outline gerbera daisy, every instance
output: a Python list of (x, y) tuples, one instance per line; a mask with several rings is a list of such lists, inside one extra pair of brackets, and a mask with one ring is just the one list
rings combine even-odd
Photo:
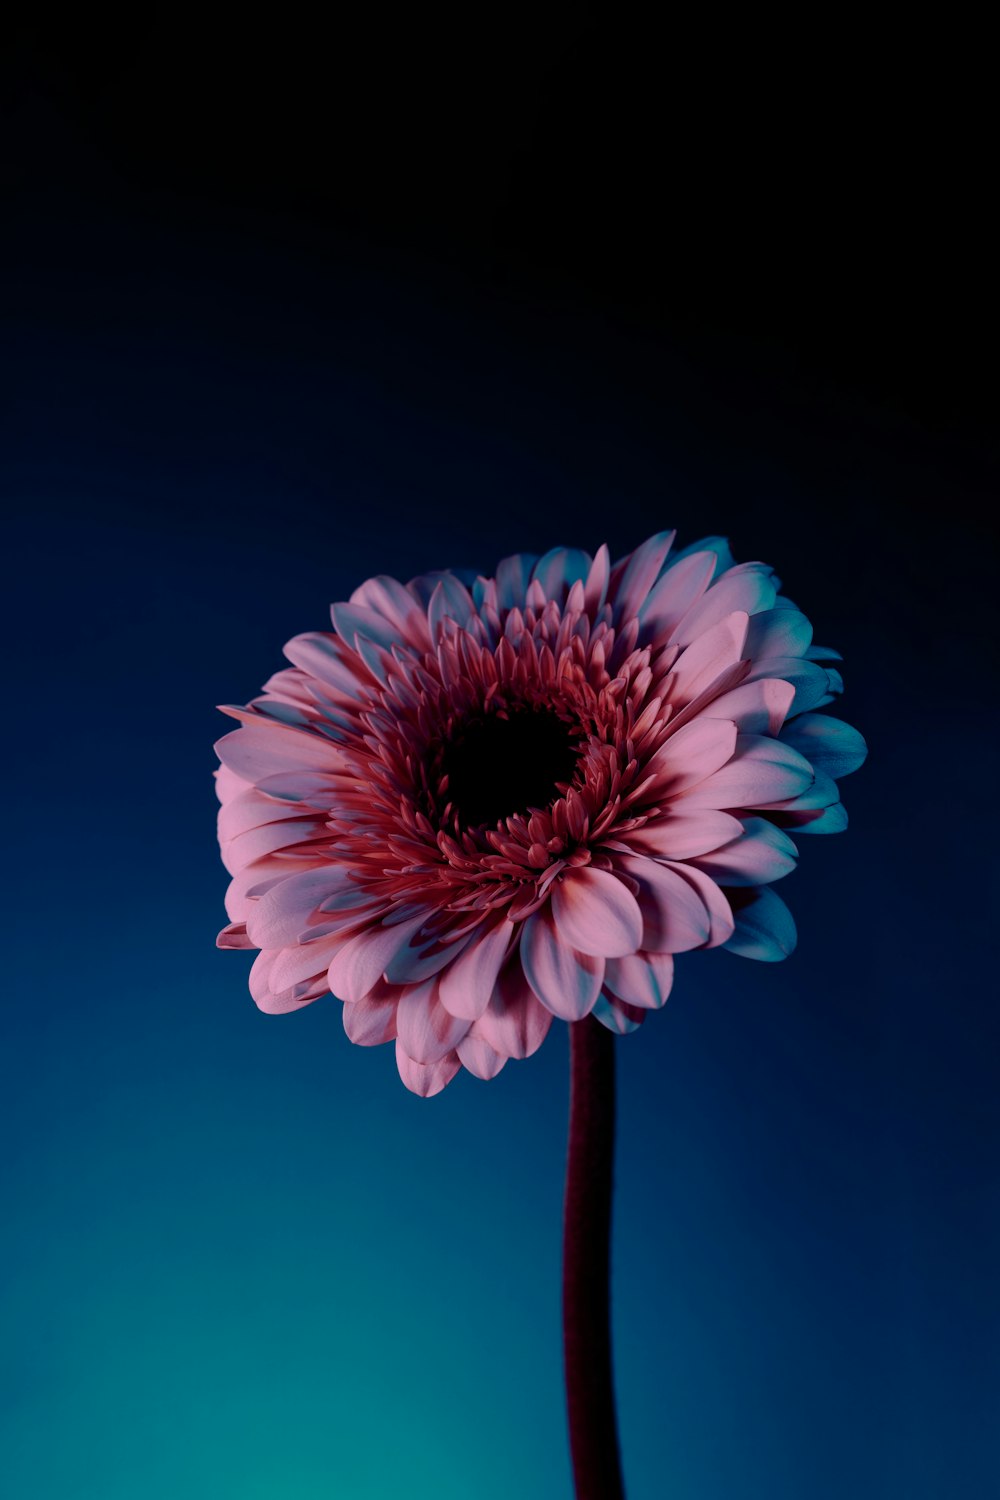
[(794, 920), (771, 885), (794, 869), (794, 835), (838, 832), (847, 825), (835, 780), (860, 766), (866, 750), (858, 731), (821, 711), (842, 688), (834, 652), (813, 646), (811, 625), (763, 562), (735, 565), (724, 540), (712, 537), (675, 554), (664, 531), (612, 566), (605, 545), (594, 554), (567, 548), (503, 559), (491, 578), (444, 570), (402, 582), (373, 577), (331, 610), (333, 631), (297, 635), (284, 649), (289, 662), (247, 707), (225, 707), (242, 725), (218, 741), (219, 840), (231, 881), (220, 947), (260, 949), (250, 973), (250, 991), (261, 1010), (285, 1013), (332, 993), (342, 1003), (346, 1035), (361, 1045), (393, 1042), (401, 1078), (417, 1094), (434, 1095), (463, 1067), (483, 1079), (539, 1048), (555, 1018), (572, 1023), (592, 1014), (614, 1032), (632, 1031), (669, 996), (676, 953), (717, 946), (752, 959), (781, 960), (795, 947)]

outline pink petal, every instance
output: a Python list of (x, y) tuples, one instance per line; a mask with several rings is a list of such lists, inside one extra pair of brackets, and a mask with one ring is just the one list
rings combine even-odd
[(387, 575), (379, 575), (368, 580), (353, 592), (350, 599), (351, 605), (360, 605), (372, 610), (392, 625), (400, 641), (421, 651), (430, 650), (431, 642), (426, 613), (412, 594), (402, 583)]
[(381, 1045), (396, 1038), (396, 1012), (397, 1002), (395, 998), (381, 999), (372, 995), (351, 1003), (345, 1003), (343, 1007), (343, 1022), (345, 1033), (355, 1045), (370, 1046)]
[(516, 949), (498, 976), (498, 981), (483, 1015), (471, 1025), (469, 1036), (483, 1040), (504, 1056), (521, 1059), (531, 1056), (541, 1045), (551, 1025), (552, 1015), (536, 998), (524, 975), (519, 953)]
[(704, 947), (714, 947), (728, 941), (733, 932), (733, 919), (730, 905), (721, 889), (711, 877), (690, 864), (679, 863), (671, 867), (678, 876), (692, 886), (702, 902), (709, 918), (709, 932)]
[(704, 903), (692, 887), (673, 869), (653, 859), (634, 856), (617, 856), (622, 868), (639, 883), (638, 899), (644, 920), (642, 948), (658, 952), (676, 953), (703, 946), (710, 936), (711, 922)]
[(468, 1032), (470, 1022), (452, 1016), (441, 1004), (436, 994), (437, 982), (435, 978), (418, 985), (403, 987), (398, 1004), (396, 1020), (398, 1039), (412, 1061), (426, 1064), (437, 1062), (444, 1058)]
[(657, 792), (670, 796), (696, 785), (722, 766), (733, 756), (737, 741), (736, 724), (714, 716), (715, 708), (713, 704), (713, 717), (701, 717), (685, 725), (665, 741), (649, 760), (642, 773), (644, 777), (654, 775)]
[(495, 1077), (503, 1067), (508, 1059), (502, 1054), (497, 1052), (487, 1043), (481, 1039), (470, 1034), (463, 1038), (457, 1046), (457, 1054), (463, 1066), (480, 1080), (488, 1081)]
[(381, 977), (390, 960), (426, 920), (426, 913), (394, 925), (381, 924), (367, 928), (344, 943), (331, 962), (328, 973), (330, 988), (333, 994), (346, 1001), (359, 1000), (369, 993)]
[(283, 821), (269, 823), (252, 829), (220, 844), (221, 857), (227, 870), (235, 875), (248, 866), (278, 851), (323, 838), (326, 832), (325, 820), (321, 818), (286, 817)]
[(331, 961), (340, 943), (337, 936), (321, 938), (313, 941), (279, 949), (269, 977), (270, 986), (275, 992), (280, 992), (310, 980), (326, 975)]
[(581, 1020), (592, 1007), (600, 991), (605, 966), (603, 958), (578, 952), (559, 937), (551, 911), (544, 908), (531, 916), (523, 923), (520, 950), (524, 974), (537, 998), (556, 1016), (569, 1021)]
[(256, 724), (244, 726), (225, 735), (216, 742), (214, 748), (222, 763), (249, 782), (256, 782), (271, 774), (306, 769), (329, 772), (337, 770), (341, 764), (340, 755), (330, 741), (320, 734), (270, 722), (262, 721)]
[(574, 869), (557, 878), (552, 890), (551, 909), (558, 935), (567, 945), (589, 955), (612, 957), (632, 952), (640, 945), (642, 934), (642, 917), (635, 898), (623, 883), (612, 873), (589, 866), (580, 869)]
[(326, 863), (299, 873), (288, 875), (264, 894), (254, 906), (247, 918), (247, 929), (255, 944), (260, 947), (276, 948), (295, 941), (306, 926), (309, 916), (329, 897), (337, 893), (357, 892), (360, 899), (365, 899), (360, 887), (349, 880), (347, 872), (343, 867)]
[(748, 616), (742, 612), (734, 612), (697, 639), (680, 654), (668, 679), (669, 700), (674, 704), (687, 702), (713, 683), (721, 673), (741, 660), (748, 624)]
[(689, 810), (684, 803), (670, 805), (663, 815), (624, 835), (624, 841), (638, 853), (647, 853), (664, 859), (683, 860), (714, 850), (740, 836), (744, 826), (729, 813), (706, 808)]
[(618, 998), (642, 1009), (655, 1009), (661, 1007), (668, 997), (672, 986), (674, 971), (673, 956), (668, 953), (647, 951), (608, 961), (605, 976), (605, 988)]
[(504, 921), (477, 934), (440, 975), (438, 992), (441, 1003), (453, 1016), (470, 1021), (477, 1019), (486, 1009), (512, 942), (515, 930), (513, 922)]
[(659, 576), (662, 565), (675, 538), (676, 531), (664, 531), (648, 539), (619, 563), (616, 568), (625, 565), (613, 593), (613, 616), (617, 625), (638, 613)]
[(295, 637), (283, 646), (285, 656), (317, 682), (333, 692), (334, 698), (339, 701), (353, 703), (367, 698), (371, 684), (367, 673), (354, 654), (345, 650), (341, 638), (331, 633), (309, 632)]
[(692, 790), (681, 794), (686, 808), (710, 807), (726, 809), (737, 808), (758, 808), (773, 802), (795, 797), (807, 789), (815, 779), (813, 769), (801, 754), (782, 743), (767, 736), (740, 735), (733, 759)]
[(711, 709), (713, 716), (733, 720), (742, 733), (777, 735), (791, 707), (795, 692), (793, 685), (779, 678), (766, 677), (744, 683), (723, 694), (712, 703)]
[(698, 859), (696, 866), (722, 885), (749, 886), (766, 885), (783, 877), (795, 868), (797, 857), (796, 847), (790, 838), (765, 818), (747, 818), (741, 826), (743, 833), (736, 840)]
[(295, 987), (275, 991), (270, 984), (271, 971), (281, 950), (260, 952), (250, 970), (249, 985), (251, 995), (260, 1010), (270, 1014), (282, 1014), (302, 1008)]
[(430, 1097), (442, 1091), (458, 1072), (461, 1065), (455, 1052), (430, 1065), (423, 1065), (408, 1057), (397, 1037), (396, 1046), (396, 1058), (398, 1071), (403, 1082), (410, 1091), (422, 1097)]
[(230, 950), (253, 950), (257, 945), (252, 942), (247, 935), (245, 922), (232, 922), (222, 929), (216, 938), (216, 946), (221, 949)]
[(669, 641), (675, 628), (708, 587), (714, 574), (717, 560), (714, 553), (707, 551), (690, 555), (672, 564), (655, 585), (640, 609), (640, 619), (642, 623), (641, 641)]
[(740, 611), (752, 616), (772, 606), (776, 595), (771, 568), (759, 563), (748, 563), (732, 568), (720, 576), (700, 599), (687, 612), (674, 631), (671, 639), (685, 647), (734, 611)]

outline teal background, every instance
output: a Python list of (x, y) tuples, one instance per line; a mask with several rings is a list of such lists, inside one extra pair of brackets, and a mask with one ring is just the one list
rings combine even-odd
[[(0, 1490), (12, 1500), (372, 1500), (395, 1497), (570, 1499), (559, 1325), (561, 1198), (567, 1103), (566, 1029), (487, 1086), (464, 1074), (430, 1102), (405, 1092), (389, 1049), (350, 1047), (332, 998), (286, 1018), (260, 1015), (246, 991), (250, 956), (215, 950), (226, 880), (215, 845), (212, 741), (227, 728), (214, 703), (246, 701), (281, 662), (280, 648), (372, 573), (492, 565), (507, 552), (607, 542), (618, 556), (656, 529), (729, 534), (738, 559), (766, 559), (845, 662), (844, 716), (869, 739), (870, 762), (843, 786), (852, 828), (837, 839), (802, 839), (802, 868), (780, 887), (800, 926), (797, 953), (774, 967), (715, 953), (683, 956), (669, 1005), (617, 1046), (620, 1095), (613, 1257), (614, 1357), (629, 1500), (977, 1499), (1000, 1484), (996, 1423), (1000, 1346), (995, 867), (995, 443), (973, 334), (952, 335), (926, 241), (892, 229), (917, 169), (900, 166), (876, 247), (846, 264), (839, 253), (881, 200), (874, 166), (833, 247), (791, 286), (781, 235), (824, 222), (821, 201), (761, 190), (767, 245), (745, 232), (728, 280), (630, 216), (621, 178), (557, 125), (571, 75), (541, 69), (555, 31), (535, 40), (542, 101), (494, 137), (472, 105), (508, 97), (491, 72), (461, 86), (475, 152), (418, 180), (377, 135), (345, 177), (346, 207), (321, 211), (305, 185), (319, 154), (228, 159), (221, 133), (238, 84), (160, 33), (161, 72), (116, 74), (100, 49), (28, 38), (4, 271), (0, 484), (6, 508), (4, 1005), (0, 1006)], [(153, 128), (180, 66), (191, 123), (178, 142)], [(569, 212), (593, 167), (610, 223)], [(978, 288), (967, 248), (943, 264), (971, 308)], [(622, 169), (634, 187), (657, 154), (639, 133)], [(444, 107), (420, 143), (461, 136)], [(600, 132), (585, 112), (575, 127), (588, 150)]]

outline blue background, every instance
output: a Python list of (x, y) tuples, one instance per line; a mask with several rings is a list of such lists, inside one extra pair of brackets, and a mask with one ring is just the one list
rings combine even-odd
[[(656, 529), (728, 534), (738, 560), (766, 559), (846, 664), (843, 715), (869, 739), (870, 762), (843, 786), (852, 827), (837, 839), (803, 839), (801, 869), (780, 887), (800, 926), (797, 953), (774, 967), (715, 953), (684, 956), (668, 1007), (618, 1046), (620, 1097), (613, 1259), (615, 1361), (625, 1475), (631, 1500), (976, 1497), (1000, 1482), (995, 1422), (1000, 1371), (997, 1028), (994, 974), (995, 560), (986, 508), (997, 472), (969, 342), (945, 343), (940, 305), (930, 296), (921, 334), (899, 303), (840, 327), (836, 309), (799, 325), (788, 297), (769, 320), (748, 293), (698, 282), (670, 319), (629, 292), (623, 259), (595, 291), (596, 252), (561, 262), (554, 226), (515, 255), (510, 185), (474, 189), (475, 235), (462, 239), (437, 199), (413, 222), (368, 198), (363, 234), (299, 201), (265, 209), (166, 179), (161, 141), (155, 188), (72, 97), (96, 98), (102, 74), (77, 75), (63, 55), (20, 100), (30, 169), (14, 173), (16, 212), (5, 244), (4, 395), (0, 474), (5, 506), (6, 924), (3, 1003), (0, 1486), (14, 1500), (435, 1496), (569, 1498), (559, 1319), (561, 1200), (567, 1105), (566, 1029), (487, 1086), (464, 1074), (431, 1102), (405, 1092), (389, 1049), (352, 1048), (333, 1000), (281, 1019), (257, 1013), (245, 986), (250, 957), (214, 949), (226, 880), (215, 849), (212, 741), (227, 727), (212, 705), (254, 696), (292, 634), (327, 627), (327, 606), (372, 574), (494, 564), (505, 552), (607, 542), (618, 556)], [(552, 141), (539, 104), (517, 140)], [(639, 293), (654, 285), (647, 243)]]

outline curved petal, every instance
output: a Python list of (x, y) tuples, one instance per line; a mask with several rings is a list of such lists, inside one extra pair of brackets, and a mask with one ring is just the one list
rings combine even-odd
[(740, 836), (743, 830), (743, 823), (729, 813), (710, 808), (688, 809), (684, 803), (668, 805), (663, 815), (624, 835), (623, 839), (635, 852), (670, 860), (685, 860), (714, 850)]
[(472, 1024), (469, 1035), (483, 1040), (499, 1053), (517, 1059), (525, 1059), (539, 1049), (547, 1034), (553, 1018), (551, 1012), (539, 1002), (524, 976), (519, 952), (515, 950), (501, 972), (486, 1009), (480, 1018)]
[(540, 583), (547, 597), (561, 603), (565, 593), (576, 582), (585, 583), (592, 564), (592, 558), (587, 552), (574, 548), (555, 547), (541, 557), (532, 569), (532, 579)]
[(490, 929), (481, 929), (440, 975), (438, 991), (440, 1002), (453, 1016), (471, 1022), (483, 1014), (489, 1002), (514, 937), (515, 929), (513, 922), (502, 921)]
[(592, 1014), (603, 1026), (619, 1035), (624, 1035), (634, 1031), (642, 1025), (645, 1019), (646, 1012), (619, 1000), (603, 990), (595, 1003)]
[(685, 725), (667, 739), (650, 758), (642, 773), (644, 777), (654, 776), (656, 792), (671, 797), (700, 783), (730, 760), (736, 749), (738, 732), (735, 723), (715, 717), (713, 704), (711, 717), (702, 716)]
[(658, 533), (648, 539), (616, 565), (615, 573), (622, 569), (616, 580), (613, 573), (609, 596), (613, 609), (613, 619), (617, 626), (638, 613), (660, 573), (664, 561), (677, 534), (671, 530)]
[(706, 592), (687, 612), (674, 630), (671, 639), (682, 646), (687, 645), (734, 611), (741, 611), (751, 616), (772, 608), (776, 595), (772, 569), (761, 563), (748, 563), (733, 567), (719, 577)]
[(460, 1041), (456, 1049), (459, 1059), (463, 1066), (477, 1078), (487, 1081), (495, 1077), (506, 1063), (507, 1058), (493, 1049), (489, 1044), (478, 1037), (468, 1034)]
[(670, 953), (641, 951), (626, 957), (609, 961), (606, 968), (604, 987), (617, 998), (641, 1009), (657, 1009), (663, 1005), (670, 994), (674, 973), (674, 960)]
[(639, 947), (642, 936), (642, 916), (635, 898), (625, 885), (612, 873), (588, 866), (580, 869), (571, 869), (557, 879), (552, 888), (551, 909), (558, 935), (570, 946), (586, 954), (603, 957), (614, 957), (633, 952)]
[(528, 918), (523, 924), (520, 951), (523, 970), (531, 988), (541, 1003), (557, 1017), (569, 1021), (581, 1020), (591, 1009), (600, 991), (605, 966), (603, 958), (577, 951), (559, 937), (551, 911), (543, 908)]
[(751, 886), (766, 885), (784, 877), (796, 867), (798, 852), (792, 840), (772, 823), (762, 818), (748, 818), (743, 821), (744, 834), (732, 842), (695, 860), (696, 867), (711, 876), (713, 880), (724, 886)]
[(636, 880), (639, 886), (638, 900), (643, 919), (643, 933), (642, 948), (658, 952), (676, 953), (702, 946), (708, 941), (711, 931), (710, 916), (700, 896), (675, 870), (655, 860), (638, 856), (619, 856), (619, 861), (625, 872)]
[(793, 748), (767, 736), (741, 735), (738, 740), (735, 755), (726, 765), (691, 790), (680, 794), (686, 809), (705, 807), (720, 809), (744, 808), (756, 809), (776, 801), (796, 797), (813, 783), (814, 773), (808, 762)]
[(408, 1056), (397, 1038), (396, 1043), (396, 1061), (401, 1080), (410, 1091), (422, 1097), (431, 1097), (442, 1091), (458, 1072), (461, 1065), (455, 1052), (432, 1064), (419, 1064)]
[(726, 950), (751, 959), (768, 962), (780, 961), (790, 955), (795, 948), (797, 937), (794, 921), (788, 907), (773, 891), (766, 887), (758, 890), (733, 892), (735, 927), (734, 934), (724, 946)]
[(328, 898), (338, 893), (348, 896), (355, 891), (361, 904), (367, 897), (356, 883), (350, 882), (346, 870), (341, 866), (325, 863), (298, 873), (290, 874), (269, 889), (254, 905), (247, 918), (247, 930), (256, 945), (263, 948), (276, 948), (295, 941), (305, 928), (310, 916)]
[(847, 723), (824, 714), (803, 713), (787, 725), (781, 735), (782, 741), (796, 749), (815, 767), (836, 780), (856, 771), (867, 757), (867, 746), (861, 734)]
[(388, 963), (425, 921), (426, 915), (422, 913), (414, 918), (392, 925), (380, 924), (369, 927), (347, 940), (335, 955), (329, 967), (328, 977), (331, 993), (346, 1001), (356, 1001), (368, 994), (382, 976)]
[(681, 652), (667, 680), (667, 689), (671, 703), (687, 702), (708, 687), (727, 669), (742, 659), (749, 617), (744, 612), (734, 612), (709, 630)]
[(666, 569), (640, 608), (639, 615), (641, 626), (640, 641), (667, 642), (671, 640), (675, 628), (708, 588), (716, 568), (716, 559), (713, 553), (706, 551), (676, 558)]
[(343, 1005), (343, 1023), (345, 1032), (353, 1044), (364, 1046), (381, 1045), (396, 1038), (396, 1014), (397, 1002), (395, 998), (380, 999), (373, 993), (363, 999)]
[(469, 1029), (470, 1022), (453, 1016), (444, 1008), (437, 996), (437, 980), (431, 979), (420, 985), (404, 986), (399, 999), (396, 1016), (397, 1036), (407, 1055), (415, 1062), (426, 1064), (438, 1062), (451, 1052)]

